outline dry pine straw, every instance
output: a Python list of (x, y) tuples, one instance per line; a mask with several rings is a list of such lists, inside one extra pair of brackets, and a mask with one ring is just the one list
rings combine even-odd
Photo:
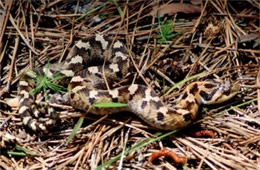
[[(138, 73), (135, 78), (141, 77), (146, 84), (158, 91), (162, 91), (162, 78), (168, 81), (165, 88), (169, 89), (174, 83), (167, 74), (157, 69), (157, 63), (167, 55), (174, 58), (179, 56), (179, 65), (187, 70), (186, 77), (203, 72), (202, 77), (207, 78), (207, 76), (225, 78), (236, 77), (235, 79), (241, 81), (242, 86), (241, 93), (233, 100), (222, 106), (214, 107), (205, 111), (207, 117), (197, 123), (204, 129), (212, 130), (215, 134), (216, 138), (194, 138), (184, 131), (140, 148), (126, 155), (121, 166), (119, 160), (108, 167), (113, 169), (119, 166), (139, 169), (162, 168), (173, 169), (175, 165), (169, 160), (160, 157), (155, 166), (148, 161), (149, 156), (161, 149), (165, 148), (187, 158), (188, 162), (183, 167), (190, 168), (203, 169), (207, 167), (211, 169), (255, 169), (260, 168), (259, 157), (259, 145), (260, 137), (259, 126), (260, 96), (259, 49), (250, 47), (238, 46), (238, 37), (259, 31), (259, 27), (256, 23), (258, 19), (256, 7), (258, 2), (254, 0), (243, 2), (203, 1), (201, 15), (186, 14), (186, 18), (178, 15), (180, 22), (175, 22), (174, 28), (176, 32), (183, 31), (171, 41), (162, 44), (156, 43), (156, 37), (160, 36), (157, 17), (149, 17), (149, 12), (157, 3), (150, 1), (145, 2), (139, 1), (118, 4), (123, 12), (124, 18), (116, 12), (112, 17), (106, 16), (102, 22), (96, 25), (88, 21), (99, 13), (112, 13), (117, 10), (115, 2), (111, 2), (82, 19), (73, 22), (80, 14), (74, 11), (64, 12), (66, 2), (57, 0), (50, 3), (43, 1), (46, 5), (36, 6), (28, 1), (12, 3), (7, 0), (0, 2), (0, 8), (6, 14), (1, 16), (0, 39), (1, 86), (0, 91), (1, 103), (7, 99), (16, 97), (17, 91), (16, 84), (21, 77), (22, 73), (32, 67), (39, 67), (50, 61), (56, 61), (65, 57), (75, 40), (99, 32), (113, 36), (126, 42), (130, 51), (135, 51), (138, 47), (139, 62), (134, 63)], [(75, 120), (83, 115), (68, 106), (56, 106), (64, 109), (61, 113), (62, 125), (61, 130), (57, 132), (51, 132), (42, 136), (35, 134), (28, 134), (24, 129), (16, 112), (15, 105), (10, 112), (7, 107), (1, 107), (0, 118), (0, 125), (1, 131), (7, 131), (23, 140), (19, 144), (33, 152), (37, 156), (16, 157), (1, 155), (0, 167), (6, 169), (11, 167), (15, 169), (35, 169), (55, 167), (61, 169), (65, 167), (84, 168), (93, 168), (111, 159), (125, 149), (154, 136), (155, 131), (134, 116), (124, 115), (97, 117), (89, 114), (85, 118), (85, 123), (68, 145), (64, 144), (72, 130)], [(174, 92), (164, 98), (176, 99), (180, 95), (176, 88)], [(175, 16), (169, 15), (168, 19), (175, 21)], [(141, 75), (146, 69), (149, 74)], [(53, 24), (47, 28), (45, 23)], [(182, 85), (179, 89), (183, 89), (186, 85)], [(242, 106), (230, 108), (238, 105)]]

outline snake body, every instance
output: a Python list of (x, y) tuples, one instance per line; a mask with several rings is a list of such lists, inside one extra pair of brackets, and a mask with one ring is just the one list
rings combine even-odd
[[(42, 108), (35, 101), (35, 95), (30, 92), (39, 84), (35, 79), (39, 76), (44, 74), (51, 79), (56, 73), (64, 77), (58, 82), (63, 85), (68, 85), (68, 94), (70, 99), (70, 103), (74, 108), (95, 114), (102, 115), (125, 111), (129, 111), (139, 116), (140, 118), (153, 127), (165, 130), (173, 130), (182, 128), (190, 124), (197, 116), (200, 104), (214, 104), (223, 102), (230, 99), (238, 93), (239, 89), (238, 84), (233, 84), (228, 81), (218, 81), (214, 80), (193, 82), (187, 86), (181, 99), (175, 106), (169, 107), (161, 101), (158, 95), (151, 89), (143, 85), (133, 84), (111, 89), (107, 88), (105, 80), (107, 80), (107, 84), (111, 85), (114, 81), (118, 81), (123, 78), (126, 74), (132, 70), (132, 67), (127, 50), (123, 43), (119, 41), (114, 41), (110, 38), (99, 34), (97, 34), (84, 40), (80, 40), (73, 46), (64, 62), (56, 64), (45, 66), (36, 70), (31, 70), (25, 73), (19, 84), (19, 90), (20, 102), (19, 111), (23, 124), (34, 131), (47, 131), (48, 128), (54, 125), (59, 116), (56, 113), (51, 107)], [(100, 102), (114, 102), (127, 103), (127, 106), (116, 108), (105, 108), (93, 107), (93, 104)]]

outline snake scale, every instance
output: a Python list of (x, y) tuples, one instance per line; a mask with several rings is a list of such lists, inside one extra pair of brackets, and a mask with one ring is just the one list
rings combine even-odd
[[(76, 109), (99, 115), (110, 114), (125, 111), (129, 111), (137, 115), (144, 121), (153, 127), (164, 130), (173, 130), (182, 128), (188, 125), (197, 117), (199, 106), (202, 104), (211, 104), (220, 103), (230, 99), (238, 93), (239, 89), (238, 84), (233, 84), (228, 81), (221, 81), (213, 80), (193, 82), (187, 86), (180, 101), (174, 107), (169, 107), (161, 101), (158, 95), (152, 90), (144, 85), (134, 84), (111, 89), (107, 89), (104, 75), (109, 85), (116, 81), (120, 80), (133, 69), (132, 65), (130, 61), (128, 51), (122, 42), (118, 41), (114, 41), (109, 37), (97, 34), (88, 38), (80, 40), (73, 46), (64, 62), (45, 66), (37, 69), (31, 70), (25, 73), (19, 84), (19, 93), (20, 99), (19, 114), (24, 125), (35, 131), (46, 131), (54, 125), (59, 116), (51, 107), (46, 107), (42, 108), (35, 100), (35, 96), (31, 92), (37, 85), (37, 76), (44, 74), (50, 79), (57, 73), (63, 76), (62, 80), (58, 80), (60, 84), (68, 86), (68, 93), (70, 104)], [(114, 102), (127, 103), (127, 107), (113, 108), (104, 108), (92, 107), (95, 102)]]

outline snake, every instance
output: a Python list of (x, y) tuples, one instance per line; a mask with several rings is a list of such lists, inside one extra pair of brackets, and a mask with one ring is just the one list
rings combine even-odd
[[(61, 78), (57, 82), (63, 86), (67, 87), (67, 91), (70, 105), (76, 109), (98, 115), (109, 115), (115, 113), (128, 111), (135, 114), (152, 127), (162, 130), (174, 130), (183, 128), (189, 125), (197, 118), (200, 105), (218, 104), (227, 101), (236, 95), (239, 91), (239, 87), (238, 83), (231, 83), (231, 81), (215, 79), (191, 82), (185, 89), (179, 101), (173, 106), (169, 106), (161, 100), (159, 95), (152, 89), (145, 85), (133, 83), (128, 85), (124, 85), (114, 88), (109, 87), (114, 83), (120, 81), (134, 69), (129, 53), (125, 45), (121, 41), (112, 39), (111, 37), (100, 34), (96, 34), (86, 38), (82, 38), (72, 47), (64, 61), (59, 63), (49, 64), (39, 68), (27, 71), (20, 80), (18, 85), (19, 89), (20, 105), (18, 111), (22, 122), (25, 126), (34, 131), (45, 131), (54, 126), (59, 118), (59, 116), (51, 106), (43, 106), (36, 101), (36, 95), (32, 92), (39, 84), (37, 77), (44, 75), (50, 80), (58, 74)], [(124, 103), (123, 107), (96, 107), (95, 103)]]

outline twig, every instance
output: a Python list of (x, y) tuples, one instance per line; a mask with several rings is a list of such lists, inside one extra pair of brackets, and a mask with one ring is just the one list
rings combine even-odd
[(7, 93), (10, 93), (10, 85), (12, 80), (14, 65), (15, 65), (16, 57), (17, 53), (20, 40), (20, 39), (18, 36), (15, 40), (15, 44), (13, 53), (12, 58), (12, 60), (9, 73), (8, 77), (7, 86)]
[(14, 18), (10, 15), (9, 19), (12, 24), (15, 28), (25, 43), (32, 51), (34, 54), (39, 55), (39, 53), (35, 50), (36, 49), (32, 47), (22, 33), (18, 27), (15, 23)]

